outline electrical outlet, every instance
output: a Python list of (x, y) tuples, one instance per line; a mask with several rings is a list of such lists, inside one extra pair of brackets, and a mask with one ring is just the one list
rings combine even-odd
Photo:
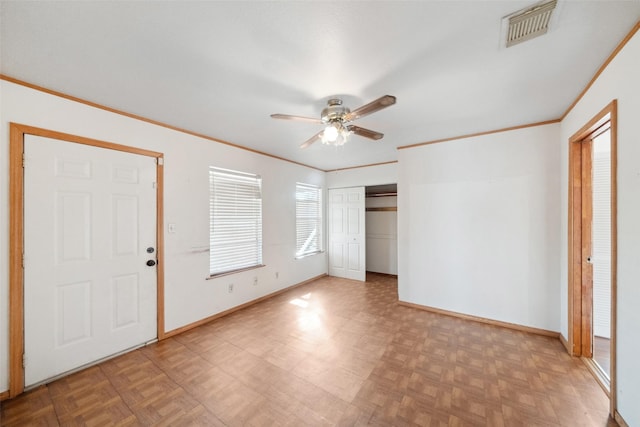
[(232, 283), (231, 282), (228, 286), (228, 292), (231, 293), (233, 292), (234, 288), (234, 284)]
[(257, 286), (258, 282), (258, 278), (256, 277), (254, 277), (253, 281), (253, 285), (256, 286)]

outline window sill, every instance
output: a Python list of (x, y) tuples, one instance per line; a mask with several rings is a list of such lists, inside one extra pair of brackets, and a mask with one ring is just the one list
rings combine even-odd
[(314, 252), (297, 256), (294, 258), (297, 260), (320, 254), (324, 253), (326, 251), (318, 251)]
[(239, 269), (223, 272), (212, 274), (207, 277), (206, 280), (210, 280), (221, 277), (238, 273), (255, 269), (264, 267), (267, 265), (262, 264)]

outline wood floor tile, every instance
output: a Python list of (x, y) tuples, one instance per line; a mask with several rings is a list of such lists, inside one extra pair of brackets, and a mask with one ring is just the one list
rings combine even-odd
[(281, 343), (265, 337), (269, 335), (257, 334), (247, 335), (239, 339), (234, 340), (234, 344), (238, 347), (258, 357), (262, 357), (271, 351)]
[(319, 425), (335, 425), (349, 406), (348, 403), (318, 386), (302, 378), (293, 375), (278, 383), (275, 383), (273, 388), (269, 392), (267, 397), (271, 400), (277, 401), (282, 406), (290, 407), (291, 412), (295, 414), (302, 419), (307, 419), (311, 420), (310, 424)]
[(170, 338), (168, 339), (145, 347), (140, 350), (143, 354), (155, 364), (161, 368), (165, 367), (169, 368), (176, 365), (193, 360), (198, 354), (187, 347), (176, 339)]
[(109, 426), (113, 425), (122, 426), (134, 426), (139, 425), (139, 420), (127, 406), (122, 401), (116, 400), (109, 400), (100, 405), (86, 407), (81, 410), (72, 413), (58, 414), (60, 425), (65, 426)]
[(185, 414), (181, 414), (180, 417), (170, 417), (164, 418), (154, 423), (153, 426), (164, 427), (191, 427), (193, 426), (222, 427), (226, 425), (210, 411), (202, 405), (198, 405)]
[(389, 276), (369, 274), (365, 283), (331, 277), (325, 277), (202, 326), (110, 360), (28, 392), (0, 405), (1, 426), (63, 425), (256, 426), (510, 426), (615, 426), (608, 416), (608, 399), (581, 361), (567, 355), (559, 340), (409, 308), (397, 304), (397, 280)]
[(376, 366), (379, 361), (371, 354), (362, 352), (355, 350), (345, 350), (337, 357), (333, 359), (329, 359), (329, 362), (334, 364), (352, 373), (363, 380), (369, 377), (369, 376)]
[(348, 370), (338, 366), (333, 366), (323, 373), (307, 377), (306, 379), (328, 392), (347, 402), (351, 402), (360, 389), (363, 382), (363, 380)]
[(267, 399), (263, 396), (238, 381), (234, 381), (218, 391), (210, 394), (208, 399), (201, 402), (227, 425), (244, 425), (246, 422), (264, 409)]
[(248, 354), (242, 348), (225, 341), (218, 341), (217, 345), (200, 352), (200, 356), (216, 366), (224, 366), (228, 362), (235, 359), (239, 355), (243, 353)]
[(259, 360), (255, 365), (233, 378), (240, 381), (253, 390), (268, 396), (272, 389), (279, 384), (285, 383), (291, 380), (292, 374), (287, 370), (263, 360)]
[(364, 426), (369, 425), (369, 421), (371, 418), (373, 411), (361, 409), (354, 405), (349, 405), (343, 413), (342, 416), (336, 425), (341, 426)]
[(197, 375), (184, 377), (180, 379), (174, 379), (179, 384), (188, 392), (195, 397), (202, 403), (213, 399), (225, 388), (238, 380), (226, 373), (216, 366), (207, 366)]
[(165, 361), (158, 362), (159, 366), (168, 377), (176, 383), (184, 387), (194, 381), (202, 381), (209, 373), (211, 371), (215, 369), (214, 365), (203, 358), (195, 356), (191, 358), (177, 363), (169, 364)]
[(41, 386), (14, 399), (0, 403), (0, 425), (8, 427), (11, 426), (25, 426), (29, 425), (48, 426), (55, 426), (59, 425), (53, 401), (49, 392), (46, 386)]
[(268, 400), (266, 400), (263, 404), (255, 409), (244, 423), (248, 426), (262, 427), (263, 426), (292, 426), (300, 426), (306, 423), (296, 415), (290, 412), (286, 409)]
[(95, 384), (105, 383), (111, 386), (111, 384), (103, 371), (98, 366), (94, 366), (67, 376), (49, 384), (47, 386), (50, 396), (53, 398), (61, 396), (76, 394), (80, 394), (94, 387)]
[(176, 336), (172, 337), (172, 339), (182, 344), (194, 352), (200, 354), (220, 344), (224, 339), (219, 336), (222, 334), (218, 328), (210, 327), (207, 324), (202, 326), (182, 333)]
[(92, 411), (96, 408), (118, 407), (117, 413), (131, 413), (124, 404), (120, 395), (106, 379), (96, 383), (89, 388), (74, 390), (70, 392), (51, 396), (55, 405), (57, 414), (62, 417), (67, 416), (74, 417), (85, 413), (88, 411)]
[(131, 405), (131, 409), (139, 421), (144, 425), (152, 425), (162, 421), (168, 423), (175, 422), (189, 416), (200, 404), (195, 398), (190, 395), (182, 388), (174, 388), (161, 394), (151, 393), (148, 398)]
[(286, 344), (279, 344), (263, 355), (263, 359), (276, 366), (286, 369), (293, 369), (311, 355), (311, 353)]

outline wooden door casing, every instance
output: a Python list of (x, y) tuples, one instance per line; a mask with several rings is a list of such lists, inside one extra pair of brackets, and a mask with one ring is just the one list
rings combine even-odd
[(23, 365), (24, 343), (24, 290), (22, 260), (24, 248), (24, 211), (23, 207), (24, 193), (23, 159), (24, 153), (24, 140), (26, 135), (34, 135), (54, 138), (69, 142), (105, 148), (148, 156), (156, 159), (157, 228), (156, 257), (158, 261), (157, 276), (157, 331), (159, 340), (165, 338), (164, 323), (164, 255), (163, 222), (163, 190), (164, 186), (163, 153), (94, 139), (16, 123), (10, 123), (9, 164), (10, 209), (9, 216), (9, 397), (12, 398), (24, 392), (24, 370)]

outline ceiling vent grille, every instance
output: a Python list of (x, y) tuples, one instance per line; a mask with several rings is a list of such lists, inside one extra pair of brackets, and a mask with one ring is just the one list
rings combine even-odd
[(547, 32), (552, 13), (556, 6), (558, 0), (551, 0), (526, 9), (507, 17), (509, 22), (507, 35), (506, 48), (525, 41), (526, 41), (544, 34)]

